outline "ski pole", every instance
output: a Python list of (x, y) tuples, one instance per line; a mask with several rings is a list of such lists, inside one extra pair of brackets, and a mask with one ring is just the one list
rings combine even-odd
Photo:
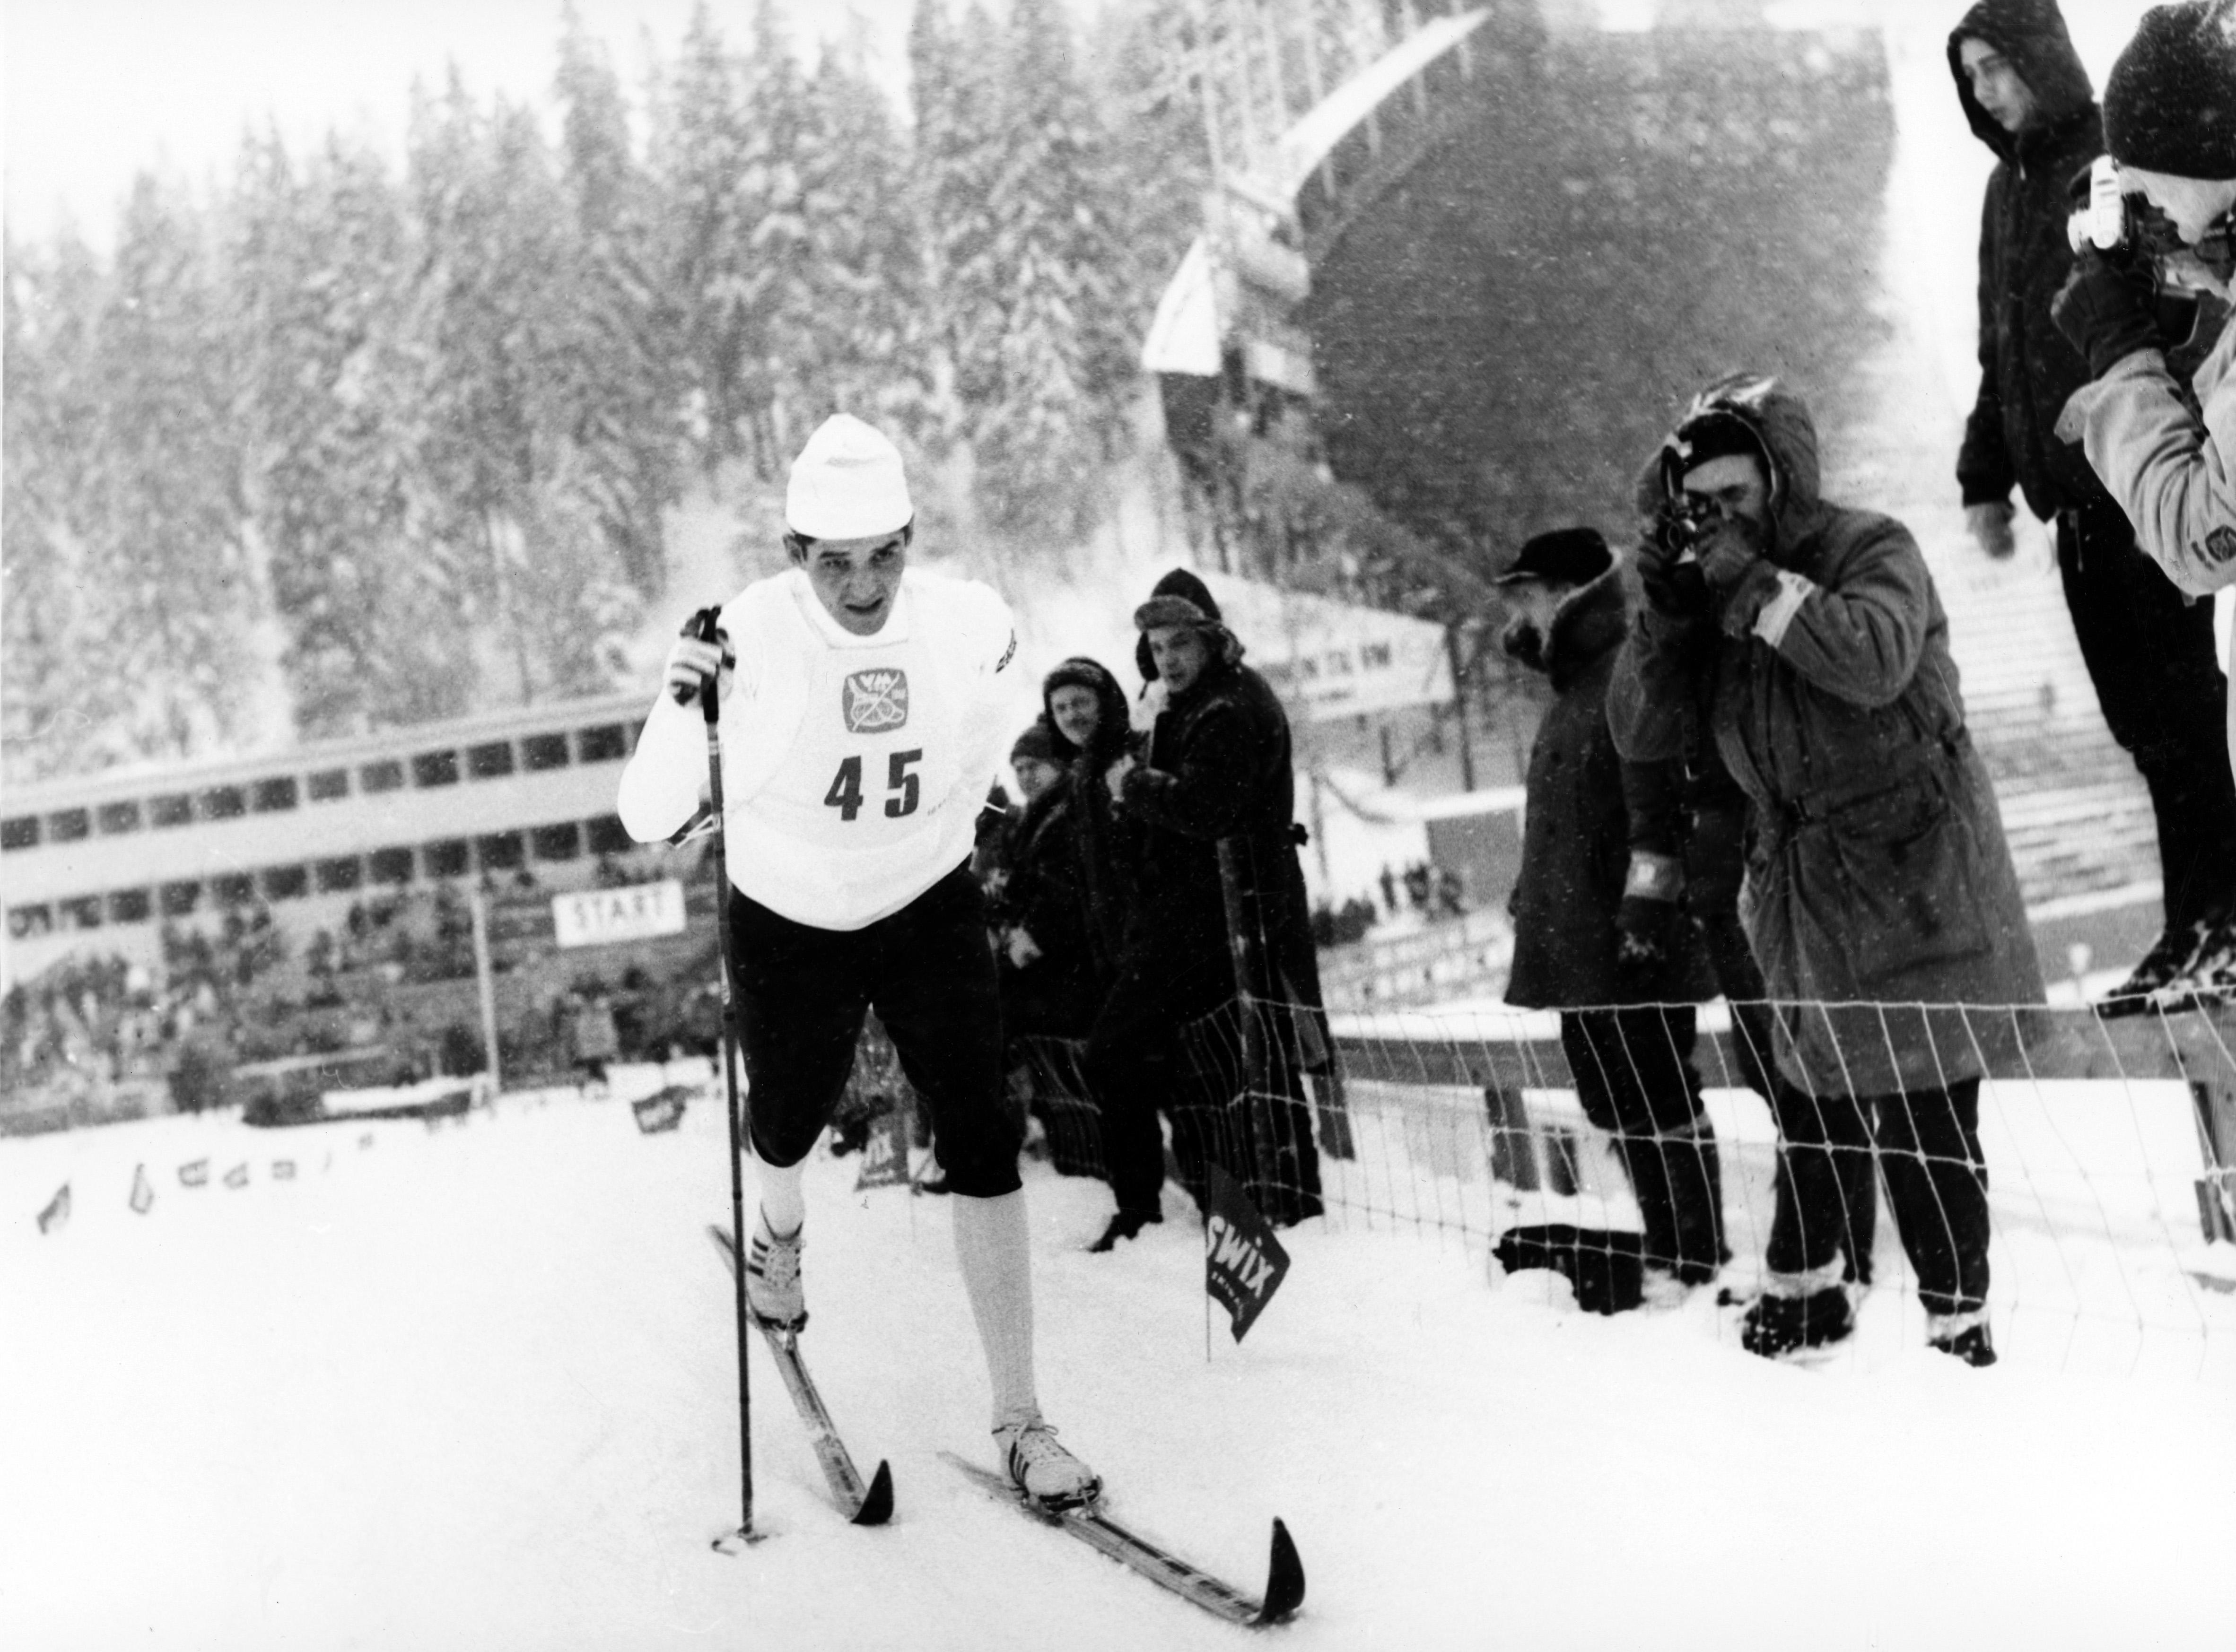
[[(715, 874), (719, 973), (721, 985), (722, 1044), (729, 1144), (733, 1242), (737, 1263), (733, 1270), (740, 1431), (741, 1522), (737, 1532), (715, 1542), (718, 1550), (760, 1540), (753, 1528), (753, 1493), (745, 1235), (743, 1225), (742, 1159), (745, 1135), (736, 1078), (736, 1028), (731, 974), (731, 944), (719, 702), (719, 669), (699, 689), (706, 731), (712, 817), (712, 840)], [(700, 640), (717, 643), (718, 609), (707, 607), (695, 615), (694, 628)]]

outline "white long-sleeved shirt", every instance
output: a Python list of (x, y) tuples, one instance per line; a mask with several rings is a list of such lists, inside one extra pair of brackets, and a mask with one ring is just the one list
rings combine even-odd
[[(1001, 598), (983, 584), (908, 569), (885, 626), (871, 637), (847, 633), (824, 610), (802, 569), (795, 568), (746, 587), (722, 609), (720, 624), (738, 659), (731, 693), (720, 706), (727, 863), (730, 881), (746, 895), (796, 922), (833, 930), (856, 930), (904, 908), (970, 856), (977, 820), (1001, 757), (1007, 682), (1000, 675), (1016, 653), (1011, 614)], [(638, 842), (667, 839), (690, 818), (707, 783), (706, 732), (700, 705), (678, 706), (664, 690), (658, 697), (619, 785), (618, 815)]]

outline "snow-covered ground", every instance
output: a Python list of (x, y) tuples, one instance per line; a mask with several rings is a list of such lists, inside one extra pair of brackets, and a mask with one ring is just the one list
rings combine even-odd
[[(707, 1549), (737, 1504), (729, 1283), (701, 1232), (729, 1203), (720, 1105), (696, 1104), (674, 1134), (641, 1137), (621, 1101), (508, 1096), (464, 1124), (346, 1124), (260, 1132), (224, 1117), (171, 1118), (0, 1144), (0, 1645), (39, 1649), (342, 1648), (1187, 1649), (1235, 1645), (1235, 1631), (982, 1497), (935, 1453), (988, 1454), (983, 1373), (938, 1199), (853, 1191), (854, 1161), (815, 1158), (810, 1173), (809, 1358), (858, 1458), (891, 1459), (899, 1508), (891, 1528), (854, 1531), (824, 1503), (813, 1457), (756, 1348), (759, 1523), (779, 1535), (736, 1559)], [(1476, 1240), (1346, 1211), (1286, 1235), (1294, 1270), (1245, 1345), (1207, 1322), (1200, 1232), (1172, 1196), (1165, 1224), (1107, 1258), (1083, 1254), (1108, 1194), (1032, 1167), (1043, 1398), (1067, 1439), (1105, 1472), (1121, 1513), (1254, 1590), (1274, 1513), (1294, 1531), (1311, 1579), (1304, 1616), (1273, 1635), (1298, 1648), (2090, 1648), (2225, 1645), (2236, 1440), (2228, 1317), (2208, 1341), (2145, 1338), (2174, 1356), (2101, 1371), (2044, 1336), (2018, 1339), (2002, 1366), (1972, 1372), (1919, 1347), (1906, 1295), (1876, 1293), (1853, 1351), (1814, 1371), (1746, 1356), (1714, 1302), (1610, 1320), (1577, 1314), (1541, 1274), (1492, 1282)], [(1362, 1157), (1391, 1188), (1468, 1184), (1454, 1150), (1401, 1124), (1362, 1132)], [(69, 1223), (42, 1236), (32, 1217), (65, 1179), (74, 1190)], [(2129, 1275), (2160, 1262), (2147, 1232), (2112, 1243)], [(145, 1215), (128, 1203), (141, 1164), (156, 1193)], [(624, 1096), (663, 1081), (648, 1068), (616, 1075)], [(182, 1188), (178, 1166), (199, 1159), (208, 1183)]]

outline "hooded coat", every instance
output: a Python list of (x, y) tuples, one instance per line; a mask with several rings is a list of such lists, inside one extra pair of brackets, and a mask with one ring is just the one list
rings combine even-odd
[(1277, 1000), (1319, 1008), (1320, 995), (1307, 898), (1297, 851), (1292, 740), (1287, 718), (1271, 686), (1241, 661), (1242, 646), (1221, 626), (1213, 626), (1211, 658), (1194, 684), (1167, 699), (1151, 729), (1143, 765), (1127, 775), (1121, 806), (1141, 830), (1136, 894), (1126, 933), (1124, 964), (1187, 982), (1207, 1010), (1230, 994), (1233, 979), (1217, 846), (1222, 837), (1240, 840), (1246, 914), (1263, 940), (1267, 988)]
[(1506, 998), (1509, 1004), (1536, 1008), (1575, 1008), (1641, 1002), (1697, 1002), (1715, 996), (1692, 924), (1678, 926), (1679, 952), (1659, 980), (1639, 980), (1617, 970), (1618, 919), (1633, 840), (1624, 770), (1607, 723), (1609, 683), (1628, 618), (1622, 570), (1619, 563), (1562, 600), (1543, 636), (1524, 625), (1501, 639), (1509, 654), (1549, 678), (1555, 698), (1539, 725), (1529, 755), (1522, 865), (1509, 907), (1515, 927), (1515, 947)]
[[(1947, 54), (1959, 102), (1973, 132), (1997, 159), (1985, 192), (1978, 254), (1978, 352), (1982, 379), (1958, 456), (1957, 474), (1965, 505), (2007, 501), (2016, 482), (2031, 511), (2042, 519), (2106, 498), (2106, 490), (2080, 450), (2056, 438), (2055, 428), (2066, 400), (2089, 378), (2088, 363), (2051, 321), (2050, 307), (2074, 261), (2066, 231), (2071, 178), (2104, 150), (2100, 110), (2055, 0), (1979, 0), (1948, 37)], [(2010, 62), (2035, 100), (2032, 120), (2017, 134), (2008, 133), (1976, 99), (1958, 55), (1964, 39), (1983, 41)]]
[[(1070, 852), (1086, 921), (1085, 934), (1097, 978), (1105, 987), (1114, 976), (1122, 947), (1127, 915), (1133, 905), (1138, 836), (1115, 810), (1105, 778), (1108, 769), (1134, 748), (1126, 695), (1114, 674), (1090, 658), (1075, 657), (1062, 661), (1044, 680), (1042, 705), (1057, 760), (1069, 766), (1062, 789), (1067, 795)], [(1083, 752), (1063, 734), (1054, 716), (1053, 696), (1059, 686), (1082, 685), (1095, 693), (1100, 714), (1089, 749)]]
[[(1616, 658), (1608, 696), (1610, 729), (1626, 758), (1656, 761), (1682, 756), (1687, 717), (1698, 715), (1750, 802), (1753, 829), (1740, 914), (1772, 998), (1797, 1006), (1779, 1062), (1787, 1077), (1813, 1094), (1885, 1095), (1899, 1090), (1939, 1090), (1983, 1072), (1983, 1055), (2013, 1028), (2012, 1017), (1969, 1017), (1917, 1006), (2039, 1004), (2043, 996), (2035, 953), (1986, 768), (1969, 740), (1945, 615), (1917, 542), (1897, 521), (1821, 499), (1817, 435), (1805, 404), (1772, 379), (1740, 374), (1703, 390), (1686, 416), (1726, 410), (1747, 423), (1772, 462), (1768, 560), (1781, 571), (1778, 621), (1732, 639), (1710, 617), (1680, 620), (1641, 606)], [(1674, 436), (1651, 469), (1667, 475)]]

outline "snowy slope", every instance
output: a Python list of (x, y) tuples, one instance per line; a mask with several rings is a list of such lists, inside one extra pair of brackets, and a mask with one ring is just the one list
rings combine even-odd
[[(696, 1105), (674, 1135), (638, 1137), (625, 1105), (560, 1096), (545, 1105), (510, 1096), (467, 1125), (350, 1124), (261, 1133), (222, 1118), (177, 1118), (0, 1144), (1, 1645), (48, 1649), (1174, 1648), (1232, 1647), (1240, 1635), (982, 1498), (934, 1454), (986, 1452), (983, 1383), (940, 1202), (892, 1190), (853, 1196), (852, 1162), (816, 1159), (810, 1172), (809, 1357), (858, 1459), (891, 1458), (899, 1489), (895, 1525), (856, 1531), (824, 1504), (813, 1458), (756, 1351), (760, 1509), (778, 1537), (733, 1560), (706, 1548), (736, 1505), (729, 1286), (700, 1229), (728, 1207), (720, 1107)], [(1294, 1272), (1245, 1346), (1206, 1332), (1199, 1232), (1171, 1200), (1165, 1225), (1110, 1258), (1083, 1255), (1108, 1194), (1037, 1170), (1031, 1182), (1045, 1403), (1069, 1440), (1105, 1472), (1121, 1511), (1254, 1590), (1273, 1513), (1290, 1522), (1311, 1577), (1305, 1616), (1273, 1635), (1298, 1649), (2206, 1646), (2224, 1643), (2236, 1421), (2225, 1376), (2087, 1378), (2024, 1359), (1972, 1373), (1902, 1340), (1814, 1372), (1741, 1354), (1713, 1304), (1607, 1321), (1564, 1308), (1534, 1275), (1489, 1284), (1479, 1255), (1414, 1232), (1312, 1223), (1288, 1236)], [(67, 1177), (75, 1214), (43, 1237), (30, 1217)], [(157, 1190), (144, 1216), (127, 1206), (137, 1164)], [(207, 1157), (210, 1184), (181, 1189), (176, 1166)]]

